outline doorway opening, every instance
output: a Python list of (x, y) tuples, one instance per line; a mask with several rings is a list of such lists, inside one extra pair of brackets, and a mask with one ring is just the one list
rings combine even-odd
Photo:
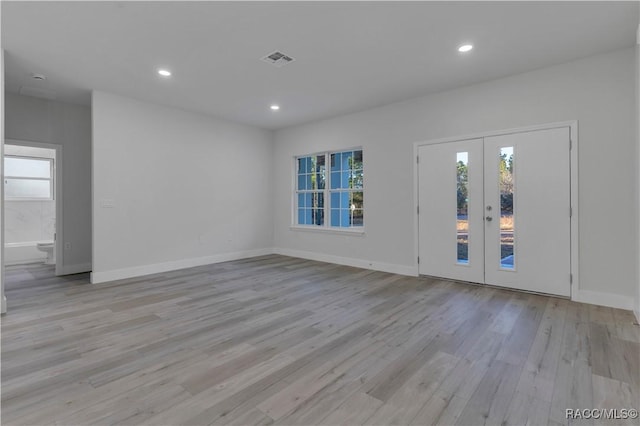
[(6, 140), (4, 147), (4, 155), (2, 159), (4, 166), (4, 247), (3, 266), (14, 267), (18, 265), (42, 265), (41, 270), (50, 270), (51, 274), (60, 275), (63, 254), (60, 245), (60, 226), (62, 215), (62, 201), (61, 169), (62, 151), (60, 145), (13, 140)]

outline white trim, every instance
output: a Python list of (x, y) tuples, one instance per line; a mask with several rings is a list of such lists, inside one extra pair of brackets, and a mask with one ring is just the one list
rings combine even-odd
[(6, 139), (4, 144), (52, 149), (56, 152), (56, 156), (54, 164), (55, 171), (54, 186), (54, 198), (56, 215), (55, 222), (55, 255), (56, 259), (55, 272), (56, 276), (64, 275), (63, 271), (64, 260), (63, 205), (63, 146), (59, 144), (38, 142), (37, 141), (10, 139)]
[(334, 234), (344, 235), (363, 236), (365, 235), (365, 231), (363, 227), (340, 228), (338, 227), (313, 226), (297, 225), (290, 226), (290, 230), (295, 231), (312, 232)]
[(92, 271), (90, 279), (91, 283), (95, 284), (134, 277), (159, 273), (188, 268), (223, 262), (273, 254), (273, 248), (259, 249), (220, 254), (216, 255), (165, 262), (106, 271)]
[(578, 300), (572, 295), (580, 289), (579, 268), (579, 219), (578, 186), (579, 182), (578, 145), (578, 120), (566, 121), (499, 130), (481, 132), (454, 137), (448, 137), (414, 142), (413, 146), (414, 202), (413, 210), (414, 224), (414, 266), (417, 276), (419, 272), (419, 266), (417, 261), (419, 254), (419, 223), (418, 210), (419, 200), (418, 175), (419, 171), (418, 154), (420, 146), (468, 140), (504, 135), (560, 128), (569, 128), (571, 145), (570, 158), (570, 191), (572, 214), (570, 222), (571, 232), (571, 259), (570, 272), (573, 278), (571, 286), (571, 300)]
[(468, 140), (513, 134), (543, 130), (547, 130), (551, 129), (569, 127), (573, 129), (574, 125), (577, 129), (578, 120), (571, 120), (569, 121), (557, 122), (512, 128), (500, 130), (496, 130), (480, 132), (458, 136), (440, 138), (423, 141), (414, 142), (414, 148), (424, 145), (428, 145), (435, 144)]
[(61, 266), (60, 275), (68, 275), (82, 273), (90, 272), (92, 268), (91, 263), (82, 263), (84, 264), (66, 265)]
[(596, 291), (575, 289), (572, 293), (572, 301), (621, 309), (628, 310), (633, 310), (633, 297), (615, 294), (598, 292)]
[(573, 293), (580, 290), (579, 261), (579, 252), (580, 248), (579, 239), (579, 206), (578, 197), (579, 173), (578, 150), (579, 149), (578, 124), (577, 120), (570, 123), (570, 141), (571, 145), (570, 158), (570, 190), (571, 204), (570, 206), (572, 215), (570, 219), (571, 257), (570, 261), (571, 265), (572, 282), (570, 287), (572, 301), (573, 299)]
[(408, 276), (417, 276), (415, 269), (409, 265), (404, 265), (392, 264), (369, 260), (343, 257), (330, 255), (322, 253), (280, 248), (274, 248), (272, 253), (281, 255), (300, 258), (317, 261), (355, 267), (359, 268), (379, 271)]

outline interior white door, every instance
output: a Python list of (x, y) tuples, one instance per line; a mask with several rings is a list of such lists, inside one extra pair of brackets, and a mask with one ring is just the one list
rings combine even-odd
[(564, 296), (570, 296), (570, 142), (570, 129), (566, 127), (437, 144), (420, 146), (418, 150), (419, 160), (418, 177), (420, 274)]
[(568, 127), (484, 138), (485, 258), (485, 282), (489, 284), (564, 296), (570, 296), (570, 131)]
[(484, 283), (484, 272), (483, 175), (483, 159), (482, 138), (455, 142), (420, 146), (418, 151), (419, 159), (418, 181), (419, 213), (419, 237), (420, 257), (419, 270), (421, 274), (479, 283)]

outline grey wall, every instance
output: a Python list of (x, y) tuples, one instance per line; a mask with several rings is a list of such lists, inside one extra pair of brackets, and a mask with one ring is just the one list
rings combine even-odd
[(267, 253), (271, 249), (273, 237), (273, 207), (271, 193), (272, 171), (272, 132), (237, 124), (207, 116), (100, 92), (93, 92), (93, 162), (94, 264), (92, 282), (98, 282)]
[(90, 107), (23, 96), (11, 93), (5, 95), (6, 115), (5, 138), (62, 145), (62, 158), (57, 164), (63, 168), (63, 188), (62, 201), (63, 207), (62, 232), (58, 234), (66, 248), (63, 252), (55, 255), (63, 257), (62, 273), (73, 273), (90, 271), (92, 258), (91, 253), (91, 113)]
[[(4, 287), (4, 217), (3, 213), (4, 207), (4, 183), (0, 188), (0, 211), (0, 313), (6, 313), (7, 309), (6, 299)], [(4, 158), (4, 145), (5, 123), (5, 103), (4, 80), (4, 49), (0, 49), (0, 158)], [(3, 165), (4, 161), (0, 161), (0, 175), (4, 176)]]
[(637, 184), (636, 191), (637, 203), (636, 207), (637, 211), (636, 230), (636, 238), (638, 246), (638, 258), (636, 259), (637, 271), (637, 279), (634, 309), (637, 321), (640, 322), (640, 190), (638, 190), (640, 187), (640, 22), (638, 26), (635, 51), (636, 59), (635, 77), (636, 83), (636, 108), (635, 112), (636, 124), (636, 170), (637, 174), (636, 179)]
[[(622, 301), (630, 307), (635, 293), (638, 250), (634, 228), (637, 218), (637, 205), (633, 196), (638, 188), (635, 170), (639, 164), (634, 152), (635, 136), (634, 49), (629, 48), (565, 64), (419, 98), (333, 119), (277, 131), (274, 157), (275, 245), (281, 252), (293, 254), (331, 256), (335, 259), (355, 260), (355, 264), (385, 265), (382, 269), (415, 270), (413, 191), (413, 142), (561, 121), (579, 120), (580, 289), (599, 295), (612, 295), (616, 302)], [(292, 157), (297, 155), (362, 145), (365, 159), (365, 235), (361, 237), (291, 230)]]

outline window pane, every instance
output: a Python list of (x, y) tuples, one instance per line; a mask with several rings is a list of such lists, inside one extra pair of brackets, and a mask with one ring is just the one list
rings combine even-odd
[(338, 209), (331, 209), (331, 226), (334, 227), (339, 227), (340, 225), (340, 210)]
[(331, 208), (340, 208), (340, 193), (338, 192), (331, 192), (330, 196), (331, 198)]
[(514, 269), (515, 265), (514, 236), (514, 178), (514, 156), (513, 147), (504, 147), (500, 149), (499, 168), (500, 213), (500, 244), (501, 254), (500, 267), (504, 269)]
[(5, 171), (4, 172), (5, 176), (20, 177), (45, 178), (51, 178), (51, 164), (50, 160), (43, 159), (19, 158), (6, 156), (4, 162)]
[(298, 178), (298, 190), (305, 190), (307, 189), (306, 184), (306, 175), (299, 175)]
[(351, 181), (350, 176), (351, 178), (351, 173), (349, 170), (345, 170), (341, 172), (341, 188), (344, 189), (350, 189), (351, 187)]
[(362, 169), (363, 157), (362, 150), (354, 151), (353, 169)]
[(298, 206), (299, 208), (303, 208), (306, 207), (305, 200), (305, 195), (307, 194), (298, 194)]
[(338, 171), (340, 170), (341, 162), (341, 154), (339, 153), (333, 153), (335, 154), (331, 154), (331, 171)]
[(5, 198), (41, 198), (50, 199), (52, 198), (51, 189), (51, 180), (9, 179), (5, 179)]
[(340, 192), (340, 200), (341, 198), (340, 208), (346, 208), (346, 209), (350, 208), (351, 204), (350, 193), (348, 192)]
[(351, 169), (353, 156), (353, 152), (342, 152), (341, 170), (346, 171), (350, 170)]
[(310, 190), (311, 189), (316, 189), (315, 184), (316, 184), (315, 179), (315, 175), (309, 174), (307, 175), (305, 175), (306, 187), (306, 189)]
[(351, 204), (350, 208), (353, 209), (362, 209), (363, 207), (363, 192), (353, 192), (351, 198)]
[(356, 170), (352, 172), (351, 177), (351, 181), (350, 188), (359, 189), (363, 188), (363, 171), (361, 170)]
[(360, 227), (364, 226), (363, 215), (363, 210), (359, 209), (355, 209), (352, 213), (352, 222), (351, 226)]
[(331, 175), (331, 189), (337, 189), (341, 188), (341, 173), (339, 172), (332, 172)]
[(297, 172), (298, 174), (302, 174), (306, 173), (306, 162), (305, 158), (299, 158), (298, 161), (298, 167)]
[(469, 264), (468, 247), (469, 242), (468, 199), (468, 152), (458, 152), (457, 155), (457, 263), (462, 264)]
[(311, 209), (312, 215), (311, 221), (312, 220), (311, 224), (319, 226), (323, 226), (324, 224), (324, 210), (322, 209), (317, 208), (317, 209)]
[(316, 173), (315, 177), (317, 189), (325, 189), (326, 170), (325, 161), (325, 156), (323, 155), (321, 156), (317, 156), (316, 165)]
[(351, 225), (351, 209), (349, 208), (341, 208), (340, 211), (340, 219), (341, 227), (350, 227)]
[(302, 211), (302, 217), (299, 223), (299, 224), (304, 225), (309, 225), (313, 224), (312, 215), (313, 209), (309, 208), (304, 208), (306, 209), (301, 209)]

